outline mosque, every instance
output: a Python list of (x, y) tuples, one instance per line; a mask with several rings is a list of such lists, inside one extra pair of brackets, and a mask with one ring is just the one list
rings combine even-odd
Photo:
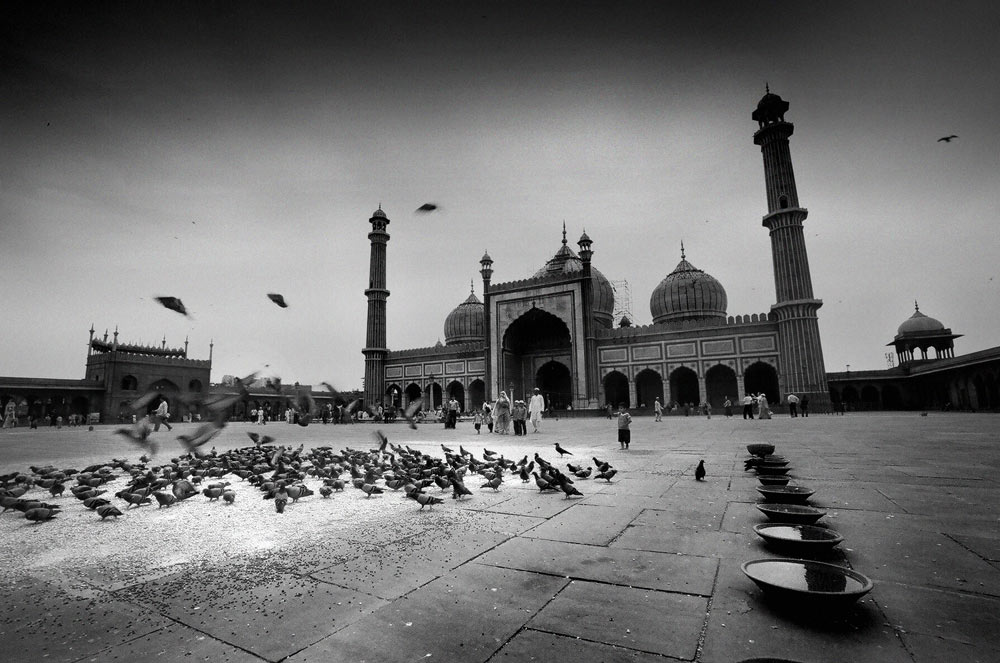
[(728, 397), (735, 404), (746, 394), (765, 393), (770, 403), (780, 402), (790, 393), (808, 397), (815, 408), (824, 410), (830, 399), (817, 317), (822, 301), (814, 297), (802, 225), (809, 212), (799, 204), (789, 146), (793, 125), (784, 118), (790, 104), (768, 90), (751, 115), (759, 126), (752, 139), (762, 152), (768, 208), (761, 222), (770, 234), (777, 300), (768, 312), (729, 315), (726, 291), (719, 281), (689, 262), (682, 248), (680, 261), (650, 294), (651, 325), (633, 326), (628, 319), (614, 320), (614, 287), (593, 263), (595, 242), (584, 232), (572, 249), (563, 228), (562, 241), (551, 258), (530, 278), (493, 284), (493, 260), (488, 253), (480, 258), (483, 302), (472, 293), (444, 321), (444, 345), (391, 351), (386, 346), (386, 264), (389, 218), (380, 206), (369, 219), (371, 249), (365, 364), (365, 402), (403, 406), (421, 397), (430, 408), (453, 396), (467, 411), (506, 392), (514, 399), (526, 399), (536, 386), (555, 409), (590, 410), (623, 403), (630, 407), (651, 407), (656, 397), (663, 403), (696, 404), (706, 401), (718, 409)]

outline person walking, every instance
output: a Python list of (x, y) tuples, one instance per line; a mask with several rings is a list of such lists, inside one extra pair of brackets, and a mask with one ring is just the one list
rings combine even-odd
[(632, 417), (628, 412), (624, 403), (619, 405), (618, 420), (618, 439), (621, 449), (628, 450), (630, 442), (630, 425), (632, 421)]
[(511, 416), (511, 403), (505, 391), (501, 391), (500, 395), (495, 403), (494, 409), (495, 415), (495, 432), (504, 435), (508, 434), (508, 430), (510, 426)]
[(483, 407), (483, 419), (487, 426), (490, 433), (493, 433), (494, 429), (494, 419), (492, 414), (492, 410), (488, 404), (484, 402)]
[(659, 397), (655, 397), (654, 402), (654, 406), (655, 422), (662, 422), (662, 413), (663, 407)]
[(544, 398), (540, 392), (540, 388), (535, 387), (529, 402), (528, 409), (530, 420), (533, 426), (533, 433), (539, 432), (539, 427), (542, 419), (542, 415), (545, 409), (545, 402)]
[(769, 408), (769, 404), (766, 395), (762, 392), (758, 397), (759, 419), (771, 419), (771, 412)]
[(792, 418), (798, 417), (797, 410), (799, 399), (794, 393), (789, 393), (787, 397), (787, 401), (789, 406), (789, 413)]
[(751, 421), (754, 417), (753, 414), (753, 410), (754, 398), (750, 394), (746, 394), (742, 400), (743, 410), (743, 419), (745, 420), (750, 419)]
[(711, 419), (711, 406), (708, 400), (704, 400), (701, 405), (702, 413), (709, 419)]
[(481, 434), (481, 429), (483, 421), (483, 415), (481, 410), (475, 410), (474, 415), (473, 422), (477, 435)]
[(727, 395), (724, 402), (724, 413), (727, 418), (732, 418), (732, 402)]
[(155, 417), (154, 432), (158, 431), (161, 424), (165, 425), (168, 431), (172, 430), (172, 428), (168, 422), (169, 416), (169, 407), (167, 399), (162, 396), (160, 402), (155, 412)]

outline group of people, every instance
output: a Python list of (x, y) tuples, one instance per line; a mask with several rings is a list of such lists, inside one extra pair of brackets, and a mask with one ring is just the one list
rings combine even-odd
[(478, 435), (484, 423), (488, 428), (489, 432), (504, 435), (509, 434), (513, 424), (513, 435), (527, 435), (527, 421), (532, 423), (533, 433), (539, 432), (543, 413), (545, 409), (545, 402), (539, 388), (535, 388), (533, 394), (527, 403), (522, 400), (511, 400), (505, 391), (501, 391), (499, 396), (493, 404), (484, 403), (481, 411), (475, 412), (473, 423)]

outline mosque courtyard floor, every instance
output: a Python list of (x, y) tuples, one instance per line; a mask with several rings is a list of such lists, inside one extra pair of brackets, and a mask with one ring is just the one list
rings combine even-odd
[[(536, 453), (557, 463), (556, 441), (575, 455), (562, 460), (592, 465), (594, 455), (619, 470), (611, 481), (577, 480), (583, 498), (541, 492), (512, 475), (495, 491), (467, 477), (474, 497), (425, 509), (391, 491), (368, 498), (358, 489), (301, 499), (280, 515), (256, 488), (230, 475), (237, 498), (232, 506), (197, 496), (170, 508), (138, 507), (103, 521), (68, 493), (54, 499), (37, 486), (27, 495), (64, 505), (57, 519), (32, 525), (15, 510), (0, 515), (0, 658), (9, 663), (40, 661), (258, 661), (383, 663), (425, 661), (697, 661), (725, 663), (763, 656), (804, 662), (1000, 661), (1000, 415), (909, 413), (744, 421), (736, 417), (635, 419), (630, 450), (619, 450), (614, 422), (603, 419), (545, 420), (542, 433), (522, 437), (476, 434), (468, 422), (451, 431), (430, 423), (413, 432), (400, 423), (382, 427), (391, 442), (441, 457), (441, 444), (482, 455), (484, 447), (515, 460)], [(764, 595), (740, 570), (748, 560), (779, 557), (751, 529), (761, 521), (757, 478), (742, 465), (752, 442), (771, 442), (789, 461), (794, 482), (816, 489), (810, 503), (829, 511), (821, 522), (845, 538), (824, 561), (850, 567), (874, 580), (874, 589), (842, 614), (818, 618), (801, 609), (790, 610)], [(136, 462), (140, 451), (102, 425), (92, 432), (82, 429), (0, 430), (0, 474), (46, 465), (75, 468), (120, 457)], [(279, 445), (370, 449), (374, 425), (255, 426), (239, 423), (229, 425), (215, 441), (219, 452), (248, 445), (247, 431), (271, 434)], [(173, 438), (192, 424), (153, 434), (163, 445), (153, 465), (181, 452)], [(694, 469), (704, 458), (707, 480), (695, 482)], [(126, 483), (122, 477), (108, 485), (110, 495)]]

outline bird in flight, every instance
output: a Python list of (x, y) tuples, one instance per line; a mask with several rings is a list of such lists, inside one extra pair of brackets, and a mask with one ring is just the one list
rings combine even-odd
[(268, 293), (267, 297), (278, 306), (282, 308), (287, 308), (288, 306), (284, 298), (281, 294), (275, 293)]
[(190, 317), (189, 313), (180, 299), (175, 297), (163, 296), (159, 296), (154, 298), (159, 303), (166, 308), (177, 312), (188, 317)]
[(432, 211), (436, 210), (440, 207), (437, 204), (428, 202), (423, 204), (414, 211), (421, 213), (428, 213)]
[(958, 136), (953, 134), (954, 135), (945, 136), (940, 138), (935, 142), (950, 142), (954, 139), (959, 137)]

